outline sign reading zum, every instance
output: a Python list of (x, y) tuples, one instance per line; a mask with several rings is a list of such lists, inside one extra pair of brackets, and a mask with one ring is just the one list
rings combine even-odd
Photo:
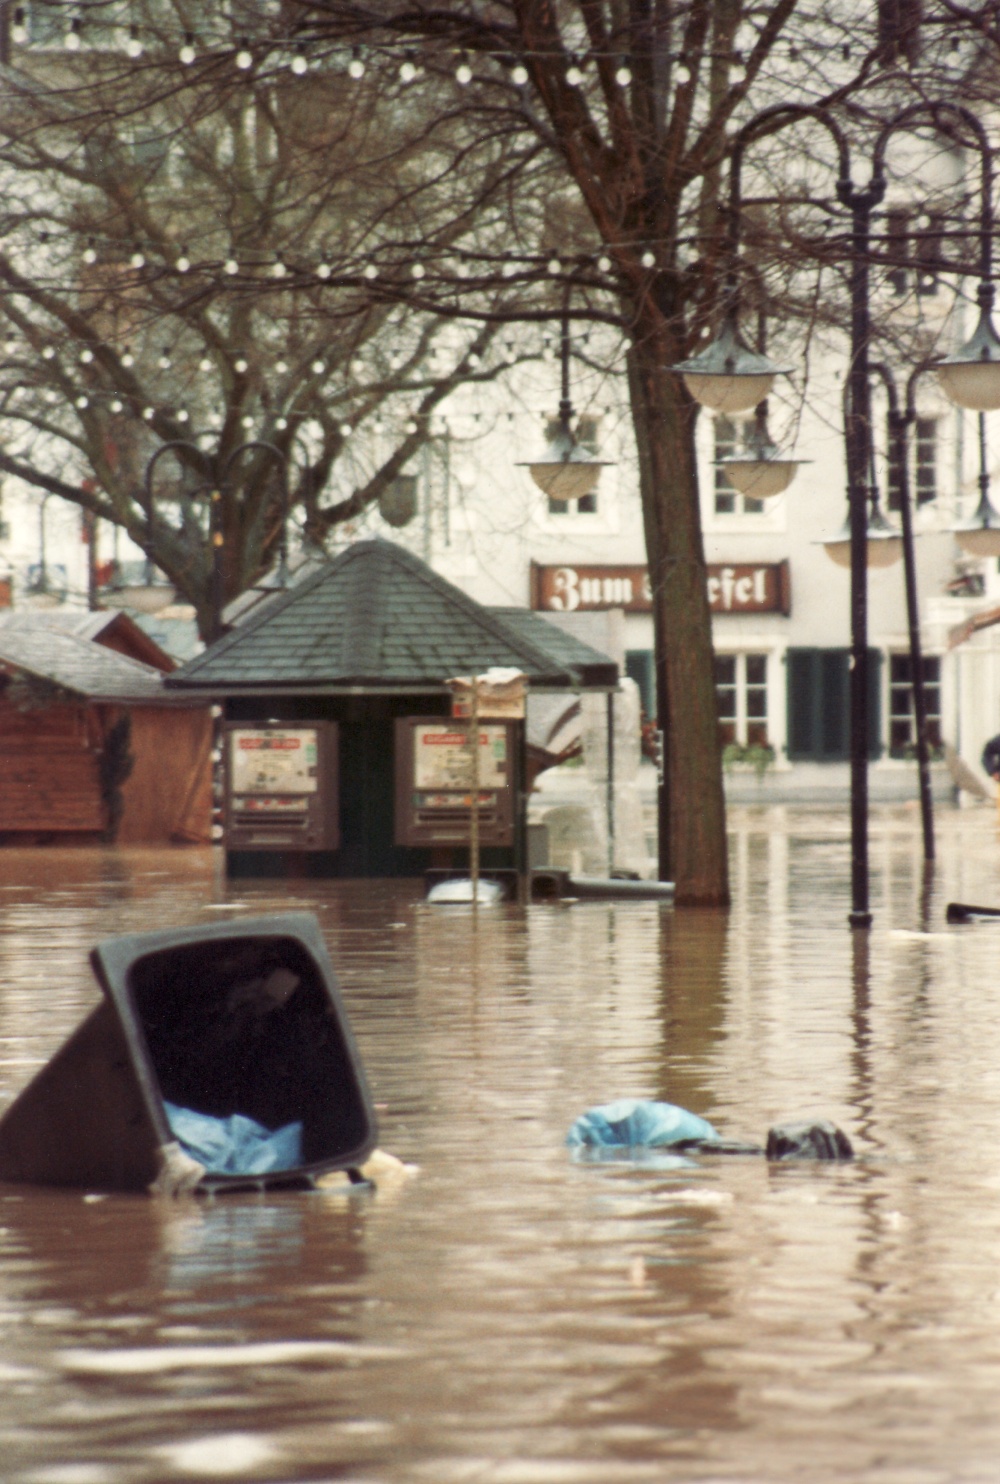
[[(567, 565), (551, 566), (531, 563), (531, 604), (534, 609), (567, 612), (621, 608), (628, 612), (650, 612), (653, 605), (647, 567), (641, 566), (609, 565)], [(710, 607), (713, 613), (776, 613), (788, 616), (791, 604), (789, 563), (785, 560), (777, 563), (717, 563), (707, 565), (707, 582)]]

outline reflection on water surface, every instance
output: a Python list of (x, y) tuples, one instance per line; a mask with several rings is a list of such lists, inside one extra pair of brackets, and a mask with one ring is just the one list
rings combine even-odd
[[(5, 1478), (16, 1484), (108, 1484), (205, 1478), (567, 1484), (698, 1481), (913, 1484), (995, 1480), (1000, 1470), (1000, 926), (945, 927), (949, 898), (1000, 904), (1000, 839), (991, 809), (940, 815), (937, 876), (923, 882), (916, 812), (885, 812), (872, 821), (873, 932), (848, 933), (848, 825), (841, 815), (776, 808), (733, 811), (733, 911), (677, 912), (654, 903), (597, 903), (483, 911), (427, 907), (415, 883), (225, 883), (211, 853), (0, 852), (0, 1104), (6, 1104), (97, 998), (85, 952), (107, 935), (291, 906), (316, 911), (330, 947), (379, 1107), (384, 1147), (422, 1166), (418, 1179), (372, 1196), (336, 1192), (175, 1202), (0, 1187), (0, 1418)], [(853, 1165), (771, 1167), (752, 1157), (673, 1166), (572, 1163), (562, 1143), (570, 1122), (588, 1106), (625, 1094), (668, 1098), (708, 1117), (723, 1134), (760, 1140), (776, 1119), (818, 1113), (843, 1125), (860, 1153)]]

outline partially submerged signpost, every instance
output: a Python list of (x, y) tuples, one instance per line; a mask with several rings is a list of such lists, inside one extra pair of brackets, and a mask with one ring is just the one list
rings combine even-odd
[[(469, 886), (473, 910), (477, 909), (480, 898), (480, 841), (479, 818), (481, 778), (480, 750), (483, 745), (490, 746), (490, 737), (481, 731), (481, 720), (521, 721), (525, 715), (525, 674), (517, 669), (494, 667), (481, 674), (450, 679), (448, 684), (452, 691), (452, 713), (454, 717), (466, 719), (466, 748), (469, 761)], [(456, 900), (456, 883), (442, 883), (442, 888), (451, 887), (451, 900)]]

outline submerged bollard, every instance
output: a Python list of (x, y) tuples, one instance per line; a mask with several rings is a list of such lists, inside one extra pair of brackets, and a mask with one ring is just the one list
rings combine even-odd
[(107, 1191), (216, 1191), (239, 1188), (308, 1187), (333, 1170), (354, 1171), (376, 1147), (377, 1129), (371, 1100), (318, 923), (310, 913), (294, 913), (109, 939), (92, 950), (91, 963), (105, 998), (0, 1118), (0, 1180)]

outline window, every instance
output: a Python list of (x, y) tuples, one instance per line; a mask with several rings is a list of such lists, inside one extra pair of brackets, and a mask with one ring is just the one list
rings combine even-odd
[(906, 292), (907, 280), (906, 266), (908, 259), (910, 219), (910, 213), (906, 208), (894, 207), (886, 211), (886, 253), (891, 266), (887, 276), (888, 283), (896, 294), (901, 295)]
[(937, 420), (933, 418), (918, 417), (915, 422), (914, 446), (915, 450), (915, 488), (916, 502), (918, 506), (937, 498)]
[[(890, 655), (889, 718), (889, 756), (899, 758), (912, 756), (916, 741), (916, 734), (911, 681), (912, 671), (910, 654)], [(941, 698), (940, 659), (936, 656), (924, 656), (922, 662), (926, 719), (926, 739), (932, 753), (941, 749)]]
[[(911, 491), (917, 505), (925, 504), (937, 498), (937, 419), (932, 417), (917, 417), (914, 422), (912, 438), (908, 442), (912, 449), (911, 457), (913, 474)], [(901, 473), (895, 443), (890, 434), (888, 449), (887, 484), (887, 500), (889, 511), (899, 511), (901, 504)]]
[(716, 514), (756, 514), (764, 511), (764, 500), (739, 494), (729, 482), (719, 461), (736, 454), (739, 450), (740, 444), (738, 426), (730, 419), (720, 414), (714, 421), (714, 508)]
[(715, 679), (720, 742), (723, 747), (732, 746), (769, 746), (767, 704), (767, 655), (762, 653), (742, 653), (715, 656)]
[[(788, 755), (791, 760), (809, 760), (821, 762), (846, 761), (850, 756), (850, 653), (849, 649), (790, 648), (787, 653), (787, 695)], [(878, 757), (880, 749), (879, 683), (881, 656), (877, 650), (868, 649), (868, 682), (869, 758)]]

